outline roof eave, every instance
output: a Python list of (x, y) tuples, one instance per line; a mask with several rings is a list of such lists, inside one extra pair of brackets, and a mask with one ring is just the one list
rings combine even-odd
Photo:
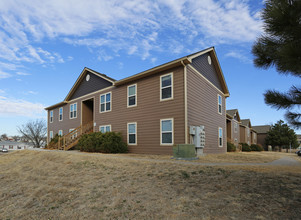
[(63, 101), (63, 102), (58, 103), (48, 107), (44, 108), (46, 110), (50, 110), (60, 106), (64, 105), (68, 103), (67, 101)]

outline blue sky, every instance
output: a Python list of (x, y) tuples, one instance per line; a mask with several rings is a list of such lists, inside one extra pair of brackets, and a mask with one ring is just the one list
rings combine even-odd
[(16, 127), (36, 118), (46, 118), (46, 112), (44, 108), (63, 100), (85, 66), (116, 79), (121, 79), (161, 64), (209, 47), (214, 45), (231, 95), (227, 100), (227, 109), (238, 108), (242, 119), (250, 117), (252, 125), (270, 124), (284, 118), (284, 111), (278, 111), (269, 107), (264, 104), (263, 93), (268, 89), (276, 89), (282, 91), (287, 91), (291, 85), (299, 83), (298, 78), (280, 75), (273, 69), (264, 70), (255, 68), (252, 61), (251, 47), (255, 40), (262, 32), (262, 23), (260, 19), (260, 12), (263, 7), (263, 1), (231, 0), (204, 0), (200, 1), (190, 0), (134, 0), (130, 1), (122, 0), (101, 1), (93, 0), (63, 0), (42, 1), (38, 0), (13, 0), (9, 1), (1, 0), (0, 5), (0, 134), (5, 133), (12, 135), (18, 134)]

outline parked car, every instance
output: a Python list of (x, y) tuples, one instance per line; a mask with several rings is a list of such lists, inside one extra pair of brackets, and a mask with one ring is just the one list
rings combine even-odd
[(0, 152), (7, 153), (8, 151), (8, 149), (6, 148), (2, 148), (1, 150), (0, 148)]
[(297, 155), (300, 156), (301, 156), (301, 150), (299, 150), (298, 152), (297, 150)]

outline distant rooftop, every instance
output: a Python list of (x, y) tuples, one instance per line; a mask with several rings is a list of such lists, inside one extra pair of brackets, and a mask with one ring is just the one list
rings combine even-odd
[(269, 125), (263, 125), (259, 126), (254, 126), (252, 127), (253, 129), (254, 130), (258, 133), (266, 133), (270, 130), (271, 126)]

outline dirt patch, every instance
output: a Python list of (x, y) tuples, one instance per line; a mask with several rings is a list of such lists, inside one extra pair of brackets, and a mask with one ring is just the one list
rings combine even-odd
[(88, 154), (67, 154), (56, 152), (19, 151), (1, 156), (0, 166), (1, 164), (0, 181), (1, 186), (0, 197), (0, 219), (299, 219), (300, 213), (301, 197), (300, 184), (301, 180), (300, 167), (247, 167), (243, 166), (227, 167), (215, 167), (188, 165), (150, 161), (142, 161), (125, 159), (120, 156), (115, 158)]

